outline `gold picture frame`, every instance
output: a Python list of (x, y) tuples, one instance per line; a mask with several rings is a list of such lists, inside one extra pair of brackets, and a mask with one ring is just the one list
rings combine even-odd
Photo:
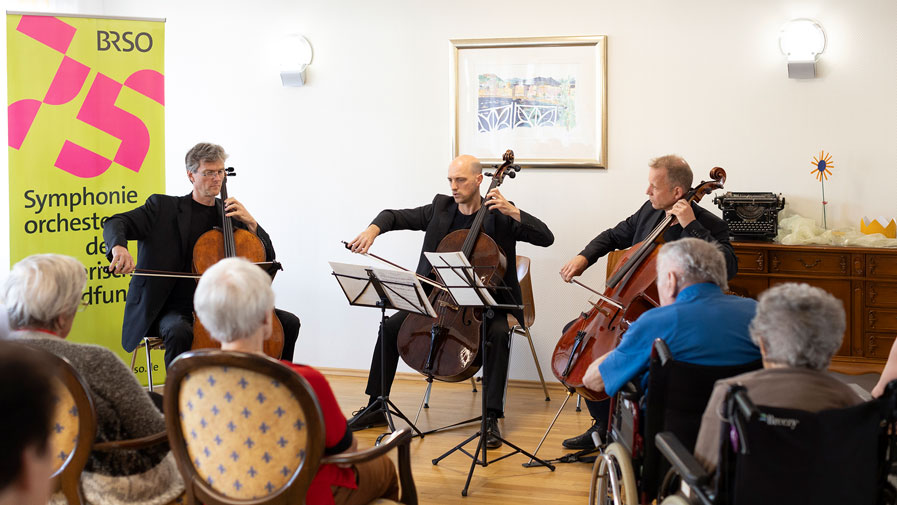
[(603, 35), (583, 36), (451, 40), (452, 155), (473, 154), (485, 164), (501, 163), (501, 154), (508, 149), (514, 150), (517, 163), (526, 168), (607, 168), (607, 37)]

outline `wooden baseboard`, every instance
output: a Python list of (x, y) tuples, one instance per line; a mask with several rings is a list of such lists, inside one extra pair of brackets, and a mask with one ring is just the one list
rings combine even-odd
[[(323, 374), (332, 376), (368, 378), (368, 371), (357, 369), (351, 369), (328, 367), (314, 367)], [(541, 381), (512, 379), (508, 382), (510, 386), (533, 389), (541, 389)], [(421, 374), (413, 372), (396, 372), (396, 380), (411, 381), (423, 381), (424, 377)], [(557, 391), (562, 393), (566, 390), (561, 383), (547, 378), (546, 383), (547, 388), (552, 392)]]

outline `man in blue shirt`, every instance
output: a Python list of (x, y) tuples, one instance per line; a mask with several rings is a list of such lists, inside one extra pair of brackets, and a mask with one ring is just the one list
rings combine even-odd
[(603, 391), (612, 396), (627, 382), (641, 375), (643, 389), (646, 383), (653, 340), (661, 337), (667, 344), (675, 360), (706, 366), (729, 366), (747, 363), (761, 358), (759, 349), (751, 340), (748, 327), (756, 311), (756, 300), (723, 294), (727, 287), (725, 258), (714, 244), (695, 238), (685, 238), (663, 245), (658, 254), (657, 265), (657, 288), (662, 306), (648, 311), (641, 315), (624, 334), (619, 346), (590, 365), (583, 379), (585, 385), (595, 391)]

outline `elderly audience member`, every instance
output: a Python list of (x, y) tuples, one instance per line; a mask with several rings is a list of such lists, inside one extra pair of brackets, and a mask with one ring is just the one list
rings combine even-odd
[(696, 459), (711, 473), (716, 471), (720, 443), (721, 409), (730, 386), (737, 384), (744, 386), (753, 402), (757, 405), (817, 412), (822, 410), (847, 407), (860, 403), (861, 399), (851, 388), (826, 372), (834, 353), (840, 348), (845, 328), (845, 313), (841, 302), (822, 289), (803, 284), (788, 283), (771, 288), (760, 295), (756, 315), (750, 326), (751, 339), (760, 347), (763, 358), (763, 369), (718, 381), (704, 413), (695, 450)]
[[(262, 269), (241, 258), (227, 258), (205, 271), (197, 286), (194, 297), (196, 314), (213, 338), (221, 342), (223, 350), (263, 354), (263, 343), (271, 334), (274, 296), (269, 277)], [(386, 455), (348, 468), (330, 464), (320, 466), (307, 494), (307, 504), (365, 504), (379, 497), (397, 499), (398, 483), (395, 467)], [(325, 454), (329, 455), (354, 450), (356, 443), (333, 393), (324, 376), (311, 367), (283, 361), (284, 365), (289, 367), (304, 378), (313, 388), (324, 417), (326, 445)]]
[(48, 442), (54, 409), (52, 390), (52, 379), (48, 371), (50, 365), (35, 351), (10, 342), (0, 342), (0, 407), (3, 411), (0, 422), (0, 505), (45, 505), (50, 497), (50, 478), (53, 467), (53, 459)]
[[(166, 430), (163, 417), (126, 365), (111, 351), (96, 345), (72, 343), (65, 340), (71, 329), (77, 312), (82, 305), (81, 296), (86, 284), (86, 274), (83, 265), (72, 257), (53, 254), (31, 255), (14, 265), (3, 287), (2, 297), (6, 307), (12, 339), (68, 359), (88, 384), (97, 414), (97, 442), (113, 441), (143, 437)], [(183, 483), (166, 444), (146, 449), (91, 453), (81, 481), (88, 503), (141, 503), (147, 505), (168, 503), (183, 491)]]
[(583, 378), (585, 385), (595, 391), (604, 391), (611, 397), (627, 382), (641, 375), (643, 389), (647, 384), (647, 374), (654, 339), (659, 338), (664, 340), (676, 360), (704, 366), (733, 366), (760, 360), (760, 351), (749, 337), (748, 326), (755, 311), (756, 302), (750, 299), (724, 294), (723, 290), (727, 288), (726, 265), (724, 255), (714, 244), (695, 238), (684, 238), (662, 246), (657, 259), (657, 286), (662, 306), (648, 311), (641, 315), (624, 334), (619, 346), (590, 365)]

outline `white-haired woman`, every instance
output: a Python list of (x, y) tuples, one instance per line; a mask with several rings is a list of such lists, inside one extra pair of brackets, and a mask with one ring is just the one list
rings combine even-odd
[(789, 283), (770, 288), (759, 296), (756, 314), (750, 325), (751, 338), (760, 348), (763, 359), (762, 369), (717, 382), (704, 413), (695, 449), (695, 457), (712, 474), (717, 466), (720, 436), (721, 408), (730, 385), (736, 384), (744, 386), (753, 402), (758, 405), (818, 412), (822, 410), (848, 407), (859, 403), (863, 400), (847, 385), (826, 372), (834, 353), (840, 348), (846, 326), (844, 309), (840, 301), (822, 289), (804, 284)]
[[(71, 343), (65, 340), (71, 330), (87, 280), (83, 264), (71, 257), (54, 254), (41, 254), (27, 257), (14, 265), (0, 293), (7, 312), (11, 338), (68, 359), (88, 384), (97, 413), (97, 442), (112, 441), (143, 437), (165, 430), (164, 418), (128, 368), (114, 353), (98, 345)], [(183, 483), (165, 443), (148, 449), (92, 453), (82, 476), (82, 483), (87, 501), (96, 504), (138, 503), (147, 505), (168, 503), (183, 491)], [(54, 501), (62, 499), (60, 495), (55, 495)]]

